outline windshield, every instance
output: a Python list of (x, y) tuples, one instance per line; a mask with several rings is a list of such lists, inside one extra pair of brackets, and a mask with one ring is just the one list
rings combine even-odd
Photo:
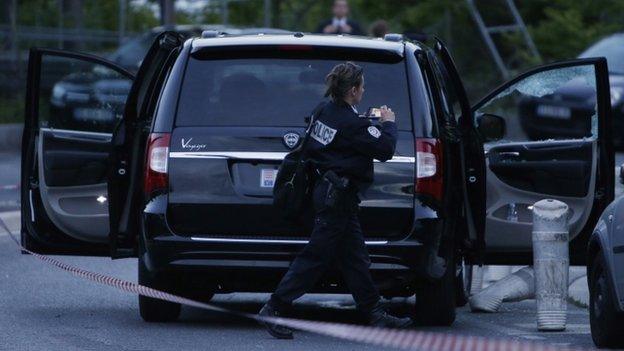
[[(297, 127), (306, 125), (304, 119), (323, 98), (325, 90), (324, 78), (334, 65), (345, 61), (316, 59), (285, 59), (263, 58), (216, 60), (205, 60), (190, 58), (186, 71), (180, 98), (176, 122), (177, 126), (262, 126)], [(404, 62), (378, 63), (354, 61), (364, 68), (365, 86), (364, 98), (357, 108), (360, 113), (365, 113), (369, 107), (377, 107), (386, 104), (396, 112), (398, 129), (411, 130), (407, 81)]]
[(609, 70), (610, 72), (615, 73), (624, 74), (624, 35), (622, 34), (606, 37), (590, 47), (578, 57), (580, 58), (599, 57), (603, 56), (607, 59)]

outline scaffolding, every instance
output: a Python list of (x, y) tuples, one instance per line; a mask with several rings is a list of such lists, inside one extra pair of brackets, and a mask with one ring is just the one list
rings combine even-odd
[(541, 62), (541, 57), (513, 0), (502, 0), (506, 8), (510, 13), (513, 20), (511, 24), (491, 26), (486, 24), (476, 4), (476, 0), (466, 0), (470, 12), (478, 27), (484, 41), (496, 65), (504, 78), (506, 79), (510, 78), (510, 68), (507, 62), (503, 58), (494, 40), (493, 35), (505, 33), (520, 33), (531, 55), (535, 58), (537, 62)]

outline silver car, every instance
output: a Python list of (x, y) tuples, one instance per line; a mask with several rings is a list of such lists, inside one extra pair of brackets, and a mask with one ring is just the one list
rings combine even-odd
[[(596, 346), (607, 348), (624, 348), (624, 195), (620, 195), (606, 208), (599, 220), (589, 240), (588, 259), (587, 271), (590, 296), (590, 322), (592, 338)], [(624, 185), (624, 164), (620, 170), (620, 182)]]

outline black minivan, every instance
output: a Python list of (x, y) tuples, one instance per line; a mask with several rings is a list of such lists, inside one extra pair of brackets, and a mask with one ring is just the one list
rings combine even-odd
[[(32, 49), (30, 54), (22, 161), (22, 244), (29, 249), (44, 254), (138, 257), (138, 279), (141, 284), (205, 301), (215, 293), (272, 291), (292, 260), (306, 243), (311, 227), (309, 218), (297, 223), (284, 221), (272, 205), (272, 189), (277, 169), (285, 154), (298, 146), (310, 112), (323, 97), (325, 75), (335, 63), (351, 60), (364, 67), (367, 91), (359, 110), (388, 104), (397, 114), (398, 140), (395, 156), (388, 162), (375, 162), (375, 181), (362, 200), (360, 216), (375, 280), (384, 297), (417, 295), (413, 317), (424, 324), (449, 325), (455, 320), (455, 306), (465, 304), (472, 264), (525, 264), (531, 261), (532, 204), (548, 196), (569, 204), (572, 262), (583, 262), (587, 239), (601, 211), (613, 200), (613, 157), (610, 133), (609, 80), (605, 58), (590, 58), (550, 64), (520, 75), (471, 106), (449, 53), (439, 40), (428, 46), (389, 34), (384, 40), (359, 37), (293, 34), (232, 36), (209, 32), (187, 41), (174, 32), (165, 32), (156, 39), (135, 76), (103, 58), (67, 51)], [(590, 119), (591, 136), (532, 141), (521, 128), (518, 104), (523, 98), (547, 94), (571, 81), (580, 82), (593, 92), (596, 102)], [(120, 92), (100, 90), (86, 98), (103, 102), (79, 115), (82, 124), (71, 123), (75, 117), (51, 107), (51, 102), (72, 98), (53, 91), (54, 83), (48, 76), (60, 77), (70, 74), (94, 86), (103, 85), (94, 75), (132, 83), (122, 112), (104, 97)], [(179, 317), (180, 305), (139, 296), (140, 314), (147, 321), (168, 321)], [(346, 292), (339, 271), (330, 270), (316, 288), (317, 292)], [(103, 113), (114, 113), (115, 119), (99, 119)]]

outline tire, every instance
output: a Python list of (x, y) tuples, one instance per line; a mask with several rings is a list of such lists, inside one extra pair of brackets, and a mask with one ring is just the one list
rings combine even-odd
[[(173, 303), (162, 300), (147, 297), (140, 295), (138, 298), (140, 315), (145, 322), (169, 322), (177, 320), (181, 311), (181, 305), (177, 303)], [(152, 288), (168, 292), (172, 292), (172, 288), (173, 284), (167, 276), (163, 274), (155, 275), (148, 270), (143, 260), (144, 245), (140, 243), (138, 263), (138, 278), (139, 284)]]
[(594, 260), (590, 274), (590, 301), (589, 299), (590, 325), (592, 338), (596, 346), (602, 348), (624, 348), (624, 314), (617, 312), (613, 292), (609, 284), (605, 261), (600, 251)]
[(470, 295), (472, 281), (473, 265), (466, 265), (462, 258), (460, 264), (456, 265), (455, 290), (455, 301), (456, 307), (461, 307), (465, 306), (468, 302)]
[(450, 326), (454, 321), (456, 317), (456, 273), (455, 266), (452, 259), (447, 264), (447, 268), (443, 277), (438, 280), (424, 280), (418, 283), (416, 287), (416, 303), (413, 317), (415, 324), (423, 326)]

